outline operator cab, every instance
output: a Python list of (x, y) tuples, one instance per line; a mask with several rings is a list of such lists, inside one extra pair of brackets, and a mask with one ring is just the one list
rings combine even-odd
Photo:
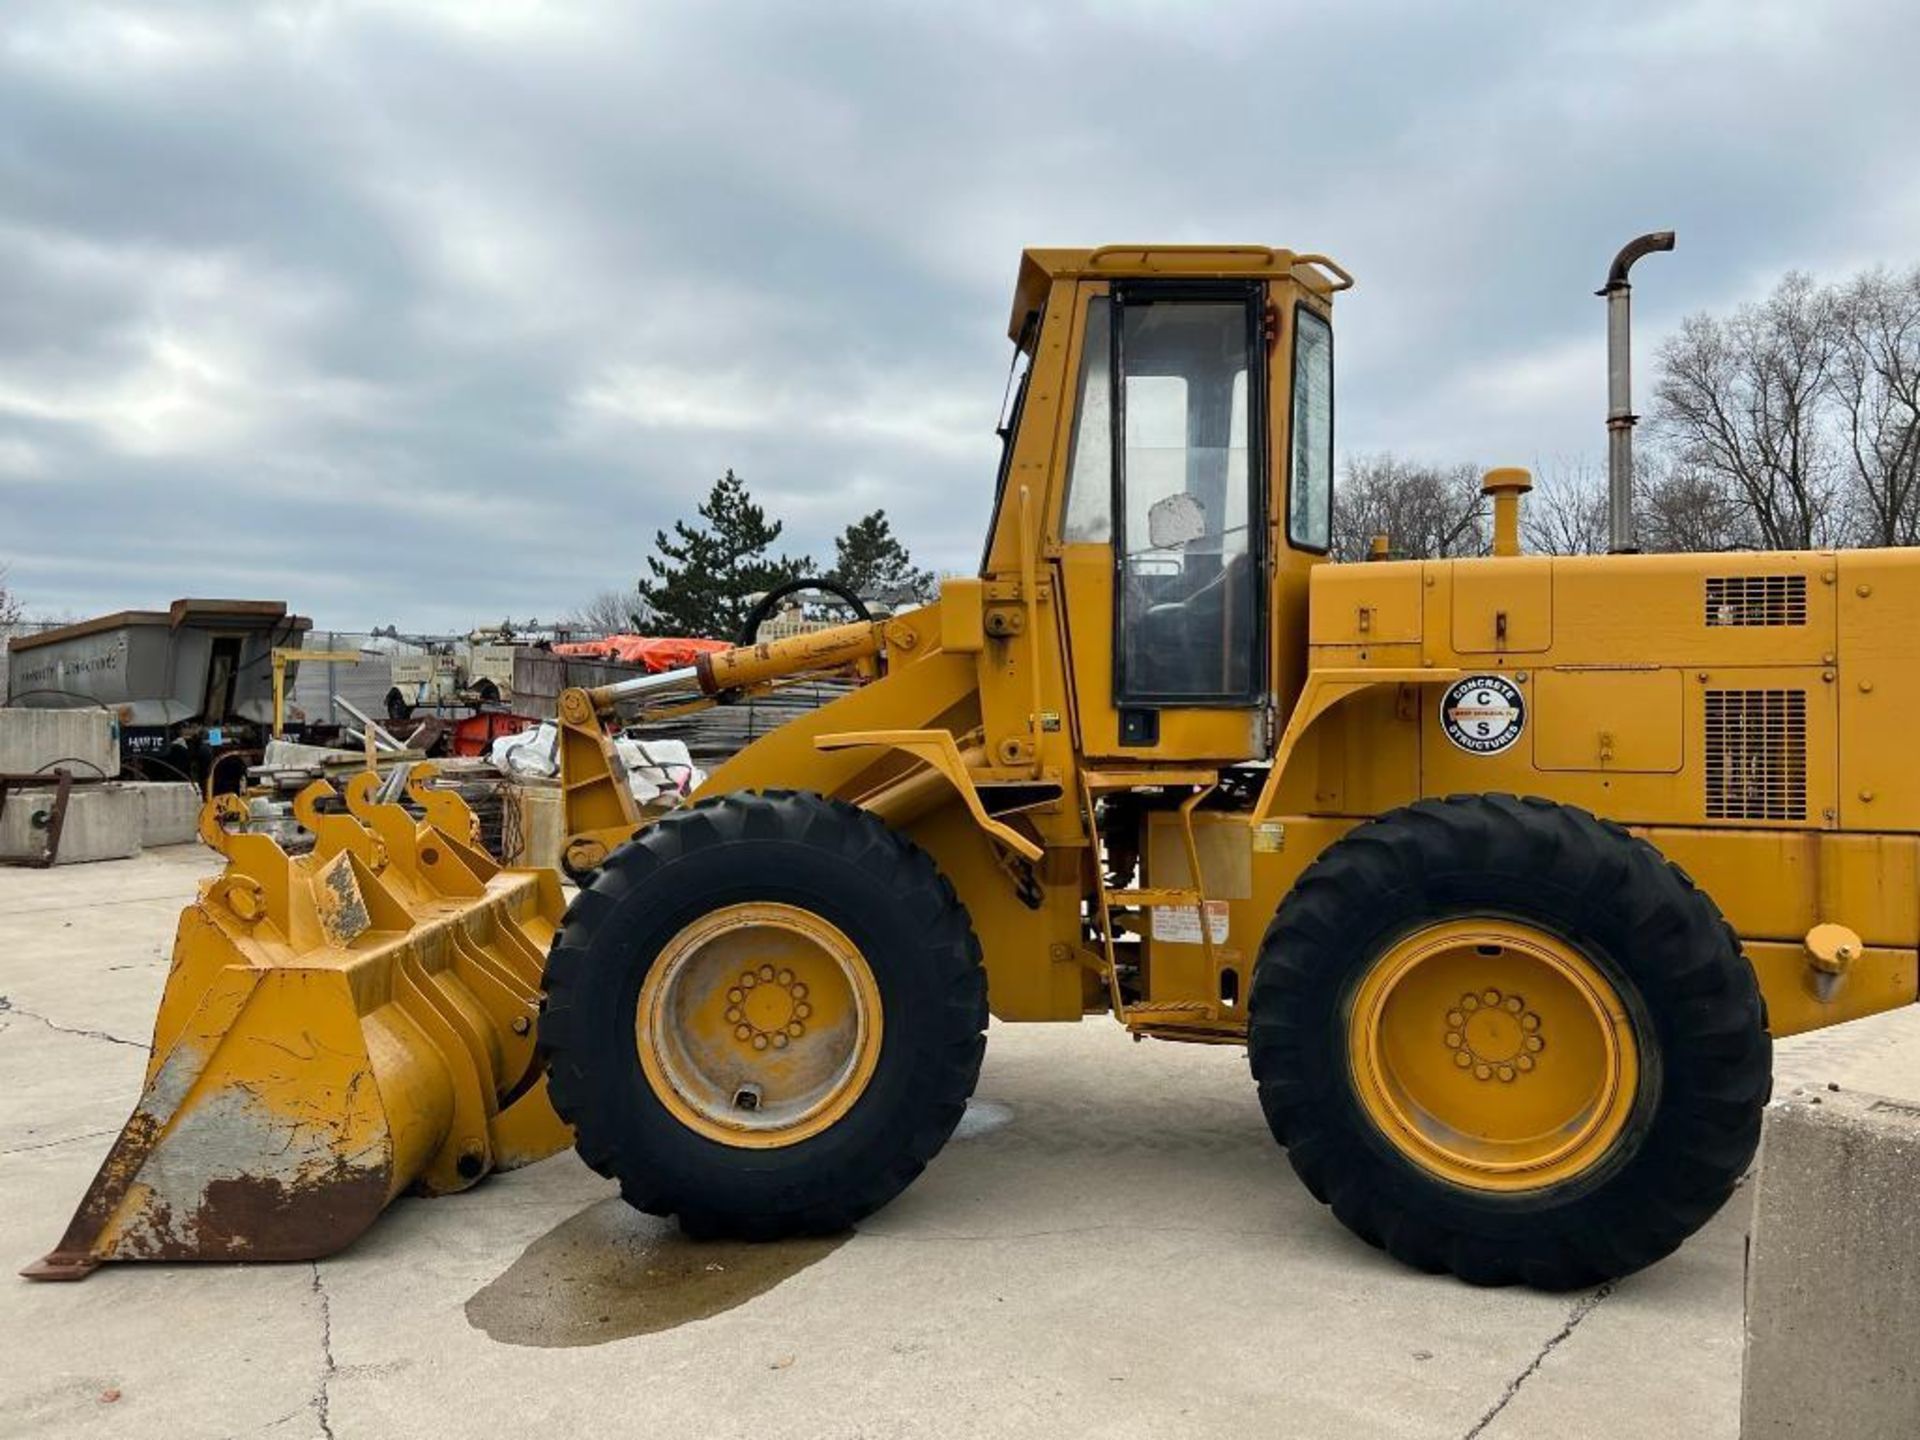
[[(1297, 689), (1277, 591), (1304, 591), (1305, 571), (1329, 545), (1332, 471), (1332, 343), (1328, 300), (1348, 279), (1328, 262), (1283, 251), (1114, 248), (1091, 252), (1028, 252), (1016, 301), (1015, 337), (1033, 358), (1027, 381), (1035, 396), (1018, 400), (1002, 480), (1047, 462), (1048, 553), (1057, 558), (1077, 690), (1073, 703), (1086, 752), (1094, 757), (1231, 761), (1265, 758), (1271, 748), (1274, 710)], [(988, 574), (1013, 554), (998, 544), (1008, 506), (1000, 505)]]

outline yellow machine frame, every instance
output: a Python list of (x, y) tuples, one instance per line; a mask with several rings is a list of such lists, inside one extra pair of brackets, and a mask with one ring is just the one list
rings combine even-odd
[[(1311, 339), (1330, 387), (1332, 301), (1352, 280), (1328, 258), (1262, 247), (1119, 247), (1025, 253), (1009, 329), (1026, 370), (1012, 412), (982, 568), (913, 612), (706, 655), (688, 669), (563, 693), (558, 709), (567, 870), (608, 869), (564, 911), (555, 874), (503, 871), (475, 847), (472, 816), (425, 771), (307, 790), (294, 807), (314, 850), (290, 857), (223, 796), (203, 816), (203, 836), (229, 860), (182, 918), (143, 1097), (40, 1278), (75, 1278), (105, 1259), (297, 1258), (338, 1249), (405, 1188), (441, 1194), (559, 1148), (633, 1077), (561, 1063), (622, 1002), (568, 1002), (567, 978), (618, 976), (636, 872), (720, 819), (855, 823), (917, 868), (963, 972), (956, 1002), (897, 1014), (959, 1014), (946, 1083), (910, 1170), (898, 1156), (847, 1221), (885, 1201), (949, 1134), (979, 1067), (979, 953), (990, 1011), (1004, 1020), (1069, 1021), (1108, 1011), (1137, 1036), (1239, 1045), (1262, 941), (1309, 866), (1358, 825), (1428, 797), (1479, 797), (1420, 810), (1405, 826), (1473, 808), (1479, 837), (1577, 856), (1578, 836), (1630, 853), (1645, 896), (1665, 884), (1693, 918), (1669, 950), (1644, 945), (1653, 925), (1612, 941), (1661, 978), (1713, 945), (1742, 1029), (1743, 1166), (1764, 1104), (1766, 1040), (1909, 1004), (1920, 981), (1920, 777), (1900, 741), (1920, 698), (1920, 550), (1548, 558), (1519, 553), (1524, 471), (1490, 471), (1494, 554), (1454, 560), (1327, 561), (1288, 528), (1294, 500), (1331, 501), (1331, 421), (1294, 436), (1296, 343)], [(1481, 1193), (1581, 1181), (1619, 1147), (1653, 1072), (1621, 982), (1575, 941), (1488, 903), (1387, 941), (1351, 996), (1317, 1003), (1350, 1027), (1351, 1096), (1417, 1171)], [(874, 1077), (882, 1023), (874, 960), (899, 959), (898, 930), (871, 955), (805, 907), (745, 896), (692, 919), (666, 946), (619, 1049), (687, 1130), (733, 1136), (762, 1095), (740, 1067), (764, 1051), (787, 1081), (794, 1122), (741, 1145), (795, 1148), (851, 1108)], [(1108, 440), (1130, 446), (1126, 307), (1224, 298), (1245, 328), (1183, 339), (1200, 356), (1184, 441), (1216, 513), (1185, 488), (1146, 509), (1150, 553), (1219, 537), (1176, 601), (1070, 508), (1083, 378), (1109, 344)], [(607, 728), (624, 709), (709, 705), (827, 670), (869, 681), (764, 736), (711, 774), (695, 798), (736, 797), (705, 816), (676, 816), (618, 855), (643, 824)], [(1245, 685), (1129, 687), (1126, 605), (1157, 621), (1206, 595), (1214, 649), (1251, 677)], [(1612, 1276), (1666, 1252), (1650, 1240), (1628, 1257), (1535, 1255), (1529, 1269), (1439, 1235), (1413, 1258), (1484, 1280)], [(1338, 925), (1271, 948), (1262, 981), (1311, 964)], [(1235, 451), (1244, 432), (1245, 527), (1206, 467)], [(1640, 834), (1712, 899), (1708, 905), (1644, 847), (1615, 843), (1593, 816)], [(812, 791), (865, 810), (927, 853), (810, 796), (748, 797), (783, 789)], [(1134, 525), (1123, 451), (1108, 530)], [(1730, 923), (1767, 1004), (1765, 1021), (1719, 917)], [(1304, 1175), (1314, 1152), (1274, 1125)], [(1358, 907), (1394, 888), (1360, 881)], [(682, 1007), (711, 1000), (702, 1032)]]
[[(858, 660), (884, 678), (764, 738), (710, 776), (701, 795), (801, 784), (879, 812), (932, 853), (963, 899), (983, 946), (993, 1012), (1005, 1020), (1065, 1020), (1109, 1010), (1137, 1033), (1214, 1042), (1245, 1038), (1244, 992), (1262, 932), (1294, 881), (1325, 847), (1364, 819), (1424, 796), (1496, 791), (1548, 797), (1627, 824), (1687, 870), (1728, 915), (1766, 993), (1774, 1034), (1797, 1033), (1914, 1001), (1920, 972), (1920, 773), (1903, 764), (1897, 738), (1920, 693), (1920, 644), (1889, 618), (1920, 613), (1920, 557), (1906, 551), (1549, 558), (1519, 556), (1517, 513), (1525, 472), (1492, 471), (1497, 553), (1487, 558), (1336, 565), (1287, 541), (1283, 466), (1268, 485), (1266, 575), (1269, 696), (1257, 708), (1162, 708), (1156, 744), (1124, 745), (1112, 691), (1112, 548), (1063, 539), (1076, 388), (1090, 303), (1121, 277), (1257, 280), (1266, 287), (1271, 353), (1288, 354), (1297, 306), (1327, 317), (1347, 274), (1326, 258), (1256, 247), (1109, 247), (1025, 253), (1009, 331), (1030, 362), (980, 577), (946, 581), (937, 604), (892, 620), (759, 647), (744, 687), (831, 660)], [(1493, 755), (1468, 754), (1442, 738), (1438, 706), (1448, 685), (1479, 673), (1506, 677), (1525, 699), (1524, 742)], [(574, 798), (617, 793), (595, 758), (608, 697), (576, 692), (566, 707), (570, 831), (599, 847), (631, 830), (630, 816), (589, 814)], [(1147, 795), (1139, 884), (1110, 888), (1095, 840), (1099, 803), (1126, 792)], [(1290, 374), (1269, 365), (1266, 454), (1290, 453)], [(1249, 765), (1266, 768), (1252, 804), (1222, 804), (1215, 787)], [(1139, 947), (1140, 993), (1123, 995), (1113, 961), (1117, 942)]]

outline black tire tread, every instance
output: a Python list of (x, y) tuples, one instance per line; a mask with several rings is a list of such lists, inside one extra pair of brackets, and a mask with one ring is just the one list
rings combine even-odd
[[(951, 1136), (975, 1087), (984, 1053), (987, 1003), (980, 948), (963, 906), (928, 854), (869, 813), (812, 792), (772, 790), (730, 793), (669, 813), (613, 852), (571, 903), (549, 952), (539, 1038), (548, 1058), (549, 1093), (558, 1115), (575, 1129), (577, 1151), (593, 1170), (619, 1182), (624, 1199), (646, 1213), (678, 1217), (687, 1234), (760, 1240), (843, 1231), (890, 1200), (916, 1178)], [(916, 1043), (916, 1109), (903, 1141), (875, 1172), (847, 1172), (808, 1203), (773, 1213), (743, 1214), (703, 1187), (674, 1184), (654, 1168), (614, 1106), (602, 1103), (608, 1072), (596, 1049), (594, 966), (605, 964), (604, 933), (622, 900), (669, 880), (662, 873), (687, 856), (746, 840), (777, 841), (820, 847), (889, 889), (920, 928), (919, 960), (931, 966), (940, 1015), (936, 1044)]]
[[(1250, 1060), (1270, 1127), (1305, 1186), (1358, 1236), (1419, 1270), (1451, 1272), (1470, 1282), (1568, 1289), (1599, 1283), (1651, 1264), (1669, 1253), (1721, 1207), (1751, 1163), (1771, 1085), (1771, 1047), (1763, 998), (1734, 933), (1710, 898), (1649, 843), (1580, 809), (1538, 799), (1489, 794), (1420, 801), (1363, 824), (1321, 853), (1282, 903), (1263, 941), (1250, 992)], [(1658, 956), (1658, 975), (1629, 961), (1627, 979), (1659, 993), (1649, 1004), (1662, 1068), (1660, 1099), (1632, 1158), (1585, 1200), (1586, 1222), (1516, 1224), (1494, 1205), (1477, 1224), (1462, 1190), (1453, 1205), (1410, 1203), (1410, 1193), (1441, 1183), (1363, 1142), (1341, 1054), (1330, 1058), (1327, 959), (1382, 912), (1436, 910), (1485, 890), (1489, 873), (1538, 875), (1567, 905), (1632, 938), (1634, 954)]]

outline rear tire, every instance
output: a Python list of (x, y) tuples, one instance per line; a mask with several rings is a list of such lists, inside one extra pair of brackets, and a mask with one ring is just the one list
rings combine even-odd
[[(668, 814), (612, 853), (576, 898), (549, 954), (541, 1032), (554, 1108), (575, 1129), (578, 1152), (594, 1170), (619, 1181), (627, 1202), (648, 1213), (677, 1216), (688, 1233), (760, 1239), (841, 1231), (889, 1201), (915, 1178), (951, 1135), (978, 1080), (987, 1015), (980, 952), (965, 910), (927, 855), (867, 812), (810, 793), (731, 794)], [(761, 987), (767, 1000), (785, 985), (778, 1023), (740, 1009), (738, 985), (783, 944), (806, 954)], [(842, 1044), (812, 1083), (793, 1079), (828, 1044)], [(693, 1033), (719, 1006), (729, 1006), (719, 1031)], [(848, 987), (837, 1011), (828, 996), (842, 970)], [(791, 982), (809, 964), (815, 965), (813, 993)]]
[[(1752, 1160), (1770, 1087), (1771, 1044), (1756, 978), (1717, 907), (1649, 844), (1576, 808), (1503, 795), (1419, 802), (1356, 828), (1311, 865), (1281, 906), (1264, 940), (1250, 995), (1250, 1061), (1270, 1126), (1308, 1189), (1364, 1240), (1425, 1271), (1449, 1271), (1473, 1283), (1572, 1289), (1627, 1274), (1666, 1256), (1720, 1208)], [(1485, 995), (1507, 1041), (1474, 1047), (1468, 1004)], [(1522, 988), (1544, 1001), (1565, 993), (1559, 1026), (1518, 998)], [(1572, 1106), (1565, 1133), (1536, 1123), (1540, 1104)], [(1521, 979), (1481, 990), (1481, 957)]]

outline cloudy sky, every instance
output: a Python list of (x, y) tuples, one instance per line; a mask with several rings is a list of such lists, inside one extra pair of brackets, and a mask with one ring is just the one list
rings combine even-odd
[(948, 570), (973, 564), (991, 485), (1010, 289), (1020, 246), (1146, 240), (1268, 242), (1335, 254), (1361, 281), (1340, 303), (1340, 449), (1542, 465), (1603, 454), (1603, 305), (1591, 296), (1615, 247), (1641, 229), (1676, 228), (1681, 248), (1635, 272), (1643, 346), (1690, 309), (1730, 307), (1796, 266), (1824, 274), (1919, 259), (1920, 8), (1905, 0), (1440, 6), (1428, 0), (915, 4), (477, 0), (157, 0), (0, 2), (0, 564), (31, 611), (75, 615), (199, 594), (283, 597), (327, 626), (461, 627), (504, 615), (549, 617), (638, 574), (653, 537), (730, 465), (786, 524), (791, 550), (826, 556), (841, 525), (882, 504), (920, 560)]

